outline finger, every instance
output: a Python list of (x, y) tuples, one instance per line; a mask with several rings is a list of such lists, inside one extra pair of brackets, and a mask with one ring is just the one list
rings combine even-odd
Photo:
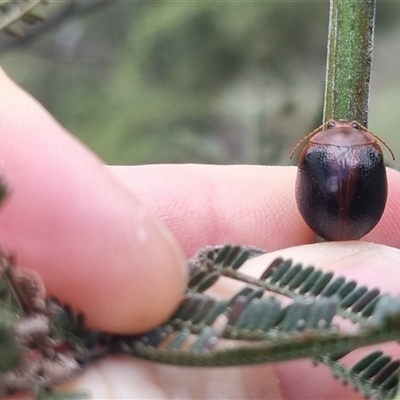
[(265, 248), (269, 250), (312, 241), (314, 236), (299, 215), (294, 199), (294, 190), (295, 174), (292, 168), (245, 166), (179, 165), (154, 165), (138, 167), (113, 167), (113, 170), (126, 185), (137, 193), (138, 197), (166, 224), (183, 247), (187, 255), (191, 255), (202, 246), (226, 243), (243, 243)]
[(281, 400), (278, 382), (271, 365), (222, 368), (198, 367), (183, 367), (158, 364), (121, 356), (116, 356), (100, 361), (72, 383), (65, 385), (63, 389), (86, 393), (89, 392), (91, 397), (97, 399), (155, 399), (159, 400), (178, 399), (200, 399), (204, 400), (227, 399), (252, 399)]
[(44, 280), (48, 293), (86, 313), (90, 326), (120, 333), (146, 330), (165, 320), (176, 307), (181, 298), (186, 282), (186, 271), (181, 251), (173, 238), (140, 203), (133, 194), (125, 190), (112, 178), (96, 156), (63, 130), (45, 110), (1, 73), (0, 78), (0, 145), (1, 175), (6, 182), (10, 193), (0, 213), (0, 236), (3, 247), (9, 252), (15, 254), (20, 266), (38, 271)]
[[(112, 172), (150, 208), (169, 228), (182, 245), (187, 255), (191, 255), (199, 248), (209, 244), (233, 243), (246, 244), (273, 250), (301, 244), (314, 242), (315, 236), (302, 219), (297, 209), (294, 192), (296, 172), (296, 167), (246, 166), (181, 165), (152, 165), (137, 167), (111, 167)], [(365, 237), (369, 240), (394, 246), (400, 246), (400, 237), (397, 226), (400, 221), (400, 174), (396, 171), (388, 169), (389, 191), (387, 206), (381, 221), (373, 231)]]
[(364, 240), (384, 244), (394, 247), (400, 247), (400, 239), (399, 228), (398, 228), (400, 220), (400, 173), (394, 169), (387, 168), (388, 186), (388, 197), (384, 213), (381, 219), (375, 228), (362, 239)]

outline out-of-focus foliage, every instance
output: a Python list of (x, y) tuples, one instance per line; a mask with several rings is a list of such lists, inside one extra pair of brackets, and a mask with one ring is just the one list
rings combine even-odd
[[(67, 127), (110, 163), (193, 162), (232, 163), (266, 163), (285, 164), (291, 149), (299, 139), (321, 122), (326, 53), (329, 1), (320, 2), (160, 2), (110, 2), (84, 8), (84, 2), (49, 3), (48, 26), (25, 42), (0, 41), (0, 61), (8, 73), (32, 93)], [(400, 9), (400, 4), (378, 2), (377, 37), (391, 31), (396, 23), (395, 8)]]
[(2, 0), (0, 4), (0, 30), (4, 31), (11, 35), (19, 37), (23, 34), (23, 29), (21, 26), (24, 22), (28, 24), (33, 24), (44, 19), (40, 9), (47, 0), (32, 0), (28, 1), (8, 0)]

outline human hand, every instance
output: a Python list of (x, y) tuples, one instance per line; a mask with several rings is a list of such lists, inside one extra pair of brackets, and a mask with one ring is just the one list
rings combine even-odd
[[(4, 75), (0, 75), (1, 174), (8, 185), (11, 194), (0, 212), (0, 238), (3, 248), (16, 255), (19, 266), (38, 271), (44, 280), (48, 293), (86, 313), (90, 326), (109, 331), (123, 333), (144, 331), (162, 322), (173, 312), (184, 292), (187, 273), (178, 241), (187, 257), (205, 245), (228, 243), (250, 244), (275, 252), (251, 261), (249, 268), (261, 268), (278, 255), (356, 278), (360, 282), (397, 293), (400, 280), (399, 251), (393, 248), (361, 242), (328, 243), (299, 246), (313, 241), (314, 236), (298, 214), (294, 199), (295, 168), (283, 167), (175, 165), (131, 167), (106, 167), (88, 150), (64, 131), (37, 103), (19, 89)], [(314, 368), (308, 360), (239, 368), (186, 368), (166, 366), (121, 356), (106, 359), (89, 368), (87, 372), (65, 387), (91, 390), (94, 398), (119, 398), (158, 399), (165, 398), (206, 399), (225, 398), (306, 399), (361, 398), (350, 389), (342, 387), (324, 367)], [(400, 183), (399, 174), (389, 170), (389, 201), (382, 221), (365, 239), (399, 248), (400, 236), (397, 232)]]

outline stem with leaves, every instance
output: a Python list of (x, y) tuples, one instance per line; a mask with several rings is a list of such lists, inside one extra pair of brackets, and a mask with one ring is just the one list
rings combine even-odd
[(375, 16), (376, 0), (330, 0), (330, 7), (327, 66), (325, 89), (323, 122), (332, 119), (356, 120), (367, 127), (368, 121), (368, 114), (369, 92), (372, 56)]

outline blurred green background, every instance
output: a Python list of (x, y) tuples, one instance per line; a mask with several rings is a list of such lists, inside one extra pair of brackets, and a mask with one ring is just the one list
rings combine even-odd
[[(66, 127), (110, 164), (131, 164), (181, 162), (273, 164), (285, 165), (289, 163), (289, 155), (296, 142), (321, 123), (324, 87), (329, 1), (200, 2), (196, 1), (174, 2), (124, 2), (78, 1), (49, 2), (46, 8), (47, 22), (25, 29), (27, 35), (19, 39), (0, 34), (0, 63), (9, 75), (36, 98)], [(400, 159), (400, 142), (397, 138), (397, 115), (400, 98), (400, 2), (387, 2), (378, 0), (370, 107), (370, 129), (387, 142)]]

